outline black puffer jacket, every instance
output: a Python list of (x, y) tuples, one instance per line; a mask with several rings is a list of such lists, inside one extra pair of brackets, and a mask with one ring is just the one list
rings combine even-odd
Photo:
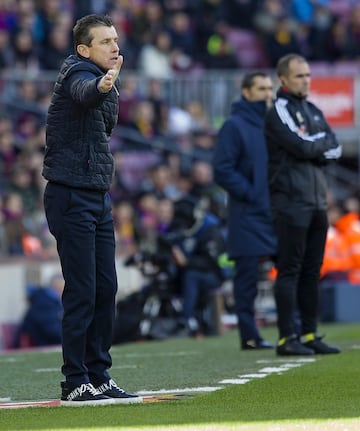
[[(326, 121), (322, 113), (316, 106), (305, 99), (294, 96), (280, 89), (273, 107), (268, 111), (265, 121), (265, 130), (269, 161), (269, 180), (272, 208), (275, 213), (279, 211), (295, 216), (303, 211), (326, 210), (326, 201), (327, 187), (325, 174), (323, 168), (329, 159), (334, 159), (338, 157), (336, 151), (341, 148), (335, 135)], [(335, 154), (328, 154), (328, 150), (335, 152)]]
[(43, 175), (47, 180), (73, 187), (101, 191), (109, 190), (112, 180), (114, 169), (113, 157), (110, 151), (109, 142), (111, 133), (117, 122), (118, 112), (118, 98), (114, 88), (108, 93), (100, 93), (97, 88), (98, 82), (105, 73), (91, 61), (72, 55), (65, 60), (60, 72), (55, 85), (51, 104), (49, 108), (47, 122), (47, 137), (43, 171)]

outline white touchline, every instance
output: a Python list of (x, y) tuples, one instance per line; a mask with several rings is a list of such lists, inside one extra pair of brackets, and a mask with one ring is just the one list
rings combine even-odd
[(249, 379), (236, 378), (232, 379), (225, 379), (220, 381), (219, 383), (226, 384), (233, 384), (240, 385), (248, 383), (251, 380)]
[[(201, 353), (197, 351), (181, 351), (179, 352), (172, 352), (152, 353), (140, 353), (142, 354), (134, 353), (130, 353), (119, 355), (117, 356), (119, 357), (125, 357), (129, 358), (138, 357), (162, 357), (183, 356), (194, 355), (198, 355)], [(117, 355), (112, 354), (113, 358), (116, 357)]]
[(194, 388), (185, 388), (179, 389), (181, 388), (173, 389), (163, 389), (155, 391), (143, 390), (137, 391), (137, 394), (141, 395), (172, 394), (179, 393), (184, 394), (194, 392), (209, 392), (216, 391), (224, 388), (222, 387), (198, 387)]

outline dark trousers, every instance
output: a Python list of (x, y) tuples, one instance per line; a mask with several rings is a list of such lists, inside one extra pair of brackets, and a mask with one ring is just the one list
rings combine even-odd
[(233, 283), (233, 287), (235, 307), (238, 323), (238, 327), (241, 340), (245, 341), (253, 339), (258, 340), (261, 338), (256, 325), (255, 314), (255, 299), (257, 295), (258, 269), (258, 264), (259, 258), (256, 256), (245, 256), (236, 258), (236, 270)]
[(56, 239), (65, 285), (62, 299), (64, 311), (62, 326), (62, 338), (63, 360), (62, 372), (69, 383), (77, 385), (88, 382), (97, 383), (109, 378), (107, 370), (112, 364), (109, 352), (112, 342), (117, 281), (115, 266), (115, 245), (110, 196), (106, 193), (82, 190), (48, 182), (44, 196), (44, 203), (49, 229)]
[[(328, 225), (326, 211), (314, 211), (310, 217), (304, 219), (308, 221), (306, 226), (296, 226), (283, 215), (278, 217), (275, 224), (278, 241), (278, 252), (276, 265), (278, 273), (274, 288), (275, 299), (277, 308), (279, 337), (286, 337), (296, 333), (304, 334), (316, 332), (317, 328), (319, 301), (319, 277), (324, 251)], [(298, 312), (299, 322), (295, 321)]]
[(182, 283), (183, 305), (183, 312), (184, 318), (189, 319), (195, 317), (195, 311), (201, 294), (207, 295), (213, 290), (221, 286), (221, 281), (219, 277), (211, 271), (207, 272), (191, 269), (185, 269), (182, 275)]

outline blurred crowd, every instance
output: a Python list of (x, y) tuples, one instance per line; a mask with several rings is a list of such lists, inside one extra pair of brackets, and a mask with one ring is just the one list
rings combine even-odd
[[(125, 59), (119, 102), (119, 124), (113, 135), (111, 144), (116, 162), (116, 173), (111, 191), (113, 201), (118, 253), (126, 257), (140, 248), (154, 251), (156, 236), (165, 229), (171, 219), (174, 200), (189, 194), (195, 198), (208, 197), (211, 211), (223, 220), (225, 210), (225, 193), (214, 183), (211, 160), (217, 129), (208, 116), (207, 107), (194, 97), (184, 106), (170, 106), (167, 96), (167, 82), (181, 72), (190, 73), (209, 69), (244, 70), (248, 68), (272, 68), (280, 56), (290, 51), (300, 53), (314, 61), (358, 60), (360, 52), (360, 6), (358, 1), (328, 0), (196, 0), (116, 0), (112, 1), (50, 0), (0, 0), (0, 67), (3, 72), (33, 71), (39, 73), (57, 71), (63, 59), (73, 51), (71, 30), (77, 18), (88, 13), (108, 12), (113, 18), (119, 35), (120, 50)], [(45, 119), (52, 89), (52, 81), (24, 80), (1, 80), (0, 86), (0, 256), (33, 256), (44, 258), (57, 256), (53, 239), (48, 230), (42, 203), (44, 181), (41, 175), (45, 136)]]
[(72, 52), (72, 28), (77, 18), (89, 13), (109, 13), (114, 20), (119, 37), (119, 46), (126, 60), (123, 68), (132, 70), (136, 69), (153, 78), (168, 78), (179, 72), (187, 72), (197, 68), (214, 69), (231, 69), (251, 67), (273, 67), (281, 56), (290, 51), (300, 53), (311, 61), (321, 61), (358, 60), (360, 51), (360, 4), (355, 0), (176, 0), (93, 0), (0, 0), (0, 68), (11, 70), (15, 68), (39, 70), (57, 70), (63, 58)]

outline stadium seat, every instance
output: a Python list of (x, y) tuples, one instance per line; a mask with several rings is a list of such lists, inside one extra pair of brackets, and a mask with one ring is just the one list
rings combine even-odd
[(260, 41), (256, 33), (247, 30), (231, 29), (228, 34), (227, 37), (228, 42), (234, 47), (240, 66), (247, 68), (264, 68), (269, 67), (269, 63)]

